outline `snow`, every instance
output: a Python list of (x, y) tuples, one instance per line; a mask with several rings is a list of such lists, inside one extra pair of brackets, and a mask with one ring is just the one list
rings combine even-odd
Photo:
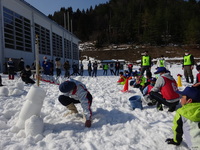
[[(88, 128), (84, 127), (84, 123), (81, 118), (74, 115), (63, 117), (63, 116), (67, 111), (67, 109), (59, 103), (58, 98), (59, 94), (58, 85), (52, 84), (45, 82), (40, 82), (40, 87), (33, 86), (24, 84), (19, 77), (15, 76), (15, 80), (8, 80), (7, 75), (1, 74), (4, 86), (0, 88), (0, 136), (0, 149), (5, 150), (78, 150), (157, 150), (178, 150), (176, 149), (184, 150), (188, 149), (184, 141), (182, 143), (179, 147), (172, 145), (165, 144), (165, 138), (173, 138), (172, 123), (175, 112), (171, 113), (167, 112), (167, 108), (164, 108), (164, 111), (158, 112), (154, 106), (148, 106), (143, 102), (143, 110), (138, 109), (132, 110), (130, 105), (129, 98), (135, 95), (141, 95), (140, 91), (129, 86), (129, 92), (125, 93), (120, 91), (124, 89), (122, 85), (117, 85), (118, 76), (103, 76), (103, 71), (98, 69), (98, 77), (89, 77), (86, 70), (84, 72), (84, 76), (71, 77), (85, 84), (90, 92), (93, 96), (93, 101), (92, 106), (93, 116), (92, 127)], [(175, 79), (177, 79), (177, 74), (183, 74), (183, 72), (180, 65), (175, 65), (173, 64), (170, 70)], [(37, 100), (42, 100), (41, 112), (32, 112), (32, 103), (37, 103)], [(19, 129), (16, 124), (20, 122), (20, 111), (27, 117), (24, 121), (26, 127)], [(32, 101), (28, 110), (24, 110), (24, 105), (28, 105), (28, 101)], [(180, 87), (180, 91), (187, 85), (183, 76), (182, 83), (184, 87)], [(81, 115), (82, 111), (80, 104), (76, 104), (77, 108)], [(194, 68), (193, 75), (196, 76), (197, 72)], [(155, 72), (155, 66), (152, 67), (152, 72)], [(138, 69), (140, 66), (134, 66), (134, 69)]]

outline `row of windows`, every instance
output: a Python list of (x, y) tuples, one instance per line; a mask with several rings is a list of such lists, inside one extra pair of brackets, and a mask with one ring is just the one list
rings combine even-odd
[[(32, 52), (31, 27), (31, 25), (30, 20), (16, 13), (11, 10), (4, 7), (3, 6), (4, 24), (5, 48), (9, 48), (24, 51)], [(52, 33), (52, 43), (53, 55), (57, 57), (61, 57), (63, 56), (63, 52), (62, 51), (64, 47), (64, 57), (70, 60), (73, 56), (73, 58), (78, 60), (78, 45), (74, 43), (71, 46), (71, 42), (69, 40), (65, 39), (64, 40), (64, 45), (63, 47), (62, 37), (55, 33)], [(51, 49), (50, 30), (47, 29), (35, 23), (34, 25), (35, 27), (35, 35), (38, 35), (39, 45), (39, 53), (42, 54), (47, 55), (51, 55)], [(73, 55), (72, 57), (71, 51), (71, 47), (72, 47), (73, 51)]]

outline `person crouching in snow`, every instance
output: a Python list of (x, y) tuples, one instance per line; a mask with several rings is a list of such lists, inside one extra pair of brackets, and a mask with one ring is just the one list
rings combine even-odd
[(124, 76), (123, 72), (120, 72), (119, 75), (120, 78), (119, 79), (117, 82), (119, 85), (124, 85), (126, 81), (126, 77)]
[(149, 79), (150, 81), (149, 80), (150, 84), (146, 86), (143, 90), (143, 93), (144, 99), (148, 106), (151, 106), (156, 104), (156, 100), (152, 99), (150, 95), (149, 95), (151, 90), (154, 86), (156, 81), (156, 78), (153, 77)]
[(142, 75), (138, 75), (136, 78), (136, 80), (134, 84), (133, 83), (133, 88), (139, 88), (141, 92), (142, 92), (142, 91), (145, 86), (146, 78)]
[(188, 147), (192, 150), (199, 150), (200, 148), (200, 94), (199, 90), (193, 87), (187, 87), (182, 91), (178, 91), (176, 92), (182, 95), (182, 96), (180, 100), (182, 107), (177, 110), (174, 118), (173, 123), (174, 124), (172, 128), (174, 133), (174, 136), (175, 137), (166, 139), (167, 144), (180, 145), (182, 141), (182, 137), (184, 133), (185, 139), (185, 141)]
[(23, 81), (27, 84), (30, 84), (28, 83), (33, 84), (36, 82), (34, 81), (30, 78), (32, 74), (31, 69), (30, 71), (30, 66), (28, 65), (26, 65), (25, 69), (22, 70), (20, 74), (22, 81)]
[(162, 104), (163, 104), (168, 107), (169, 107), (168, 111), (171, 112), (175, 111), (176, 107), (179, 103), (179, 99), (180, 97), (178, 93), (175, 92), (178, 90), (177, 84), (175, 80), (171, 75), (169, 71), (164, 67), (159, 67), (155, 73), (153, 74), (160, 74), (160, 75), (156, 81), (155, 86), (151, 89), (150, 96), (157, 101), (157, 109), (161, 111), (163, 110)]
[(63, 105), (67, 107), (70, 111), (70, 112), (65, 115), (76, 114), (79, 112), (74, 104), (81, 103), (81, 106), (83, 110), (83, 117), (86, 121), (85, 122), (85, 126), (87, 127), (91, 127), (91, 122), (92, 112), (90, 106), (91, 108), (92, 100), (92, 96), (84, 84), (78, 81), (74, 80), (69, 80), (71, 81), (65, 81), (59, 85), (59, 89), (63, 94), (58, 97), (59, 102)]

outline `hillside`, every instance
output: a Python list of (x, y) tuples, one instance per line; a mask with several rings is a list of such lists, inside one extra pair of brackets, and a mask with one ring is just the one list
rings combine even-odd
[[(134, 63), (138, 60), (140, 60), (141, 54), (142, 53), (146, 50), (149, 51), (149, 55), (154, 59), (158, 58), (162, 55), (164, 55), (164, 57), (174, 58), (175, 57), (182, 57), (184, 54), (184, 49), (186, 49), (190, 50), (190, 52), (195, 58), (197, 63), (199, 62), (200, 56), (200, 47), (198, 46), (184, 46), (180, 47), (176, 46), (169, 46), (165, 47), (159, 46), (145, 46), (125, 45), (112, 45), (105, 47), (97, 49), (93, 46), (95, 45), (91, 43), (88, 44), (84, 43), (85, 44), (80, 44), (80, 60), (85, 59), (85, 56), (91, 57), (100, 60), (120, 59)], [(176, 60), (180, 62), (182, 60)], [(174, 62), (175, 60), (170, 60)]]

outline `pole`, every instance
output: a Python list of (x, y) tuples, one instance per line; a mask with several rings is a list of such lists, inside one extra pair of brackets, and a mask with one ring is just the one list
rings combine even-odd
[(66, 30), (66, 14), (64, 12), (64, 27)]
[(38, 87), (39, 85), (39, 43), (38, 36), (36, 33), (35, 44), (35, 55), (36, 61), (35, 59), (36, 63), (35, 61), (36, 65), (36, 81), (37, 79), (36, 83)]

